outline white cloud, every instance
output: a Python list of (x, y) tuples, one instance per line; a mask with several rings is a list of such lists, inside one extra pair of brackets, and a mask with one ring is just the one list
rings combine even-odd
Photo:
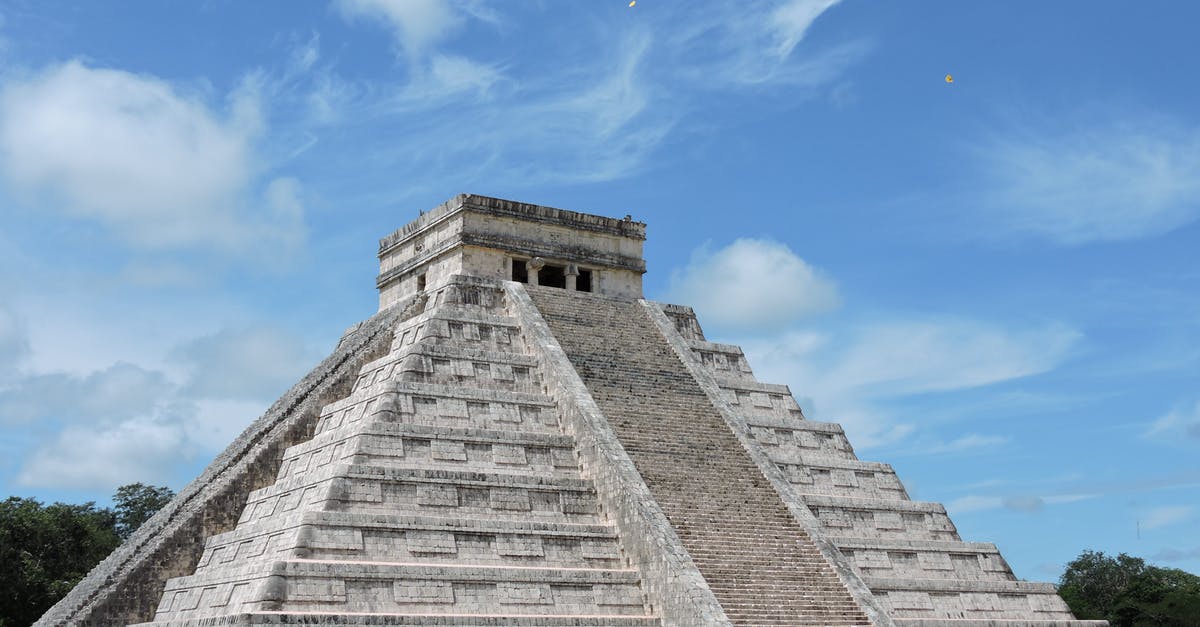
[(24, 322), (15, 312), (0, 302), (0, 385), (9, 376), (15, 374), (19, 365), (29, 354), (28, 334)]
[(1093, 498), (1098, 495), (1087, 494), (1047, 495), (1021, 494), (1004, 496), (986, 495), (967, 495), (950, 501), (946, 506), (947, 510), (954, 514), (998, 509), (1002, 508), (1017, 512), (1032, 513), (1041, 511), (1048, 505), (1066, 504)]
[(17, 484), (30, 487), (93, 489), (111, 489), (116, 486), (133, 482), (160, 483), (165, 470), (173, 467), (190, 454), (183, 430), (177, 421), (161, 417), (139, 417), (125, 421), (71, 426), (61, 431), (53, 441), (33, 452), (23, 465), (16, 478)]
[(198, 100), (156, 78), (110, 69), (92, 68), (73, 60), (22, 79), (7, 82), (0, 93), (0, 168), (10, 185), (35, 203), (74, 217), (95, 220), (132, 245), (148, 249), (191, 247), (247, 252), (295, 241), (303, 226), (296, 216), (278, 223), (276, 215), (259, 211), (251, 190), (260, 167), (252, 146), (262, 124), (257, 95), (261, 79), (251, 76), (230, 97), (230, 111), (224, 120)]
[(182, 424), (186, 439), (200, 449), (206, 451), (219, 451), (226, 447), (256, 419), (267, 409), (271, 400), (252, 401), (203, 399), (195, 402), (195, 415)]
[(1146, 530), (1150, 530), (1165, 527), (1183, 522), (1191, 519), (1196, 508), (1193, 506), (1163, 506), (1150, 510), (1143, 515), (1140, 520), (1140, 527)]
[(981, 511), (997, 509), (1003, 506), (1004, 498), (995, 496), (968, 495), (952, 500), (945, 505), (946, 509), (953, 515), (975, 511)]
[(1150, 560), (1154, 561), (1173, 562), (1177, 562), (1193, 560), (1200, 560), (1200, 547), (1190, 549), (1168, 548), (1161, 550), (1154, 554), (1149, 556)]
[(419, 55), (451, 32), (462, 20), (453, 3), (446, 0), (337, 0), (336, 5), (344, 17), (351, 19), (360, 18), (381, 21), (392, 30), (400, 46), (411, 56)]
[(258, 326), (238, 329), (224, 329), (212, 335), (197, 339), (174, 350), (174, 358), (185, 367), (189, 374), (183, 389), (186, 394), (194, 398), (237, 400), (270, 400), (282, 393), (316, 362), (317, 358), (300, 338), (271, 327)]
[(825, 48), (813, 49), (802, 55), (794, 52), (819, 17), (836, 4), (838, 0), (787, 0), (765, 2), (748, 10), (741, 4), (714, 5), (701, 12), (696, 12), (662, 30), (662, 41), (676, 68), (674, 73), (704, 88), (783, 85), (813, 87), (831, 82), (870, 51), (871, 46), (862, 40), (839, 43)]
[(175, 363), (182, 365), (182, 381), (165, 373), (122, 362), (81, 375), (59, 372), (18, 374), (10, 386), (0, 387), (0, 421), (24, 429), (36, 424), (33, 434), (41, 440), (21, 463), (15, 482), (23, 486), (87, 489), (108, 489), (132, 481), (157, 482), (188, 465), (195, 456), (219, 451), (265, 410), (267, 404), (302, 375), (317, 359), (300, 339), (274, 328), (261, 326), (224, 330), (182, 344), (171, 353)]
[(1143, 434), (1146, 438), (1166, 441), (1174, 443), (1193, 442), (1200, 442), (1200, 402), (1196, 402), (1191, 408), (1177, 407), (1155, 420)]
[(1200, 130), (1169, 123), (1148, 121), (1139, 125), (1109, 124), (1081, 130), (1013, 133), (986, 143), (980, 152), (985, 204), (1006, 231), (1030, 234), (1066, 244), (1133, 239), (1161, 234), (1194, 221), (1200, 214)]
[(783, 244), (774, 240), (741, 238), (716, 252), (702, 249), (694, 253), (688, 265), (672, 274), (667, 299), (676, 302), (692, 304), (703, 314), (702, 323), (717, 327), (738, 325), (755, 328), (776, 328), (806, 315), (831, 310), (841, 304), (835, 284)]
[(860, 329), (852, 344), (838, 355), (838, 360), (823, 378), (839, 387), (866, 391), (875, 396), (897, 395), (970, 388), (1046, 372), (1061, 362), (1080, 337), (1078, 332), (1060, 325), (1032, 329), (1014, 330), (972, 320), (947, 318), (939, 320), (904, 321), (871, 325)]
[(990, 448), (1006, 444), (1011, 441), (1011, 437), (994, 435), (968, 434), (946, 442), (924, 445), (920, 446), (922, 454), (954, 453), (985, 448)]
[(774, 33), (776, 40), (775, 54), (782, 58), (789, 56), (797, 44), (802, 40), (809, 28), (816, 19), (827, 10), (841, 0), (789, 0), (776, 8), (770, 15), (769, 24)]
[(1044, 508), (1046, 503), (1044, 499), (1038, 496), (1028, 495), (1020, 495), (1018, 496), (1011, 496), (1003, 499), (1003, 504), (1005, 508), (1015, 511), (1031, 513), (1039, 511)]
[[(742, 346), (759, 380), (788, 384), (797, 396), (815, 399), (813, 405), (804, 409), (810, 418), (842, 423), (858, 448), (866, 448), (896, 442), (915, 430), (882, 407), (890, 400), (911, 395), (973, 388), (1046, 372), (1065, 360), (1081, 335), (1062, 325), (1049, 325), (1038, 328), (1012, 329), (984, 322), (954, 318), (878, 322), (839, 332), (791, 331), (770, 337), (725, 340)], [(1002, 444), (1002, 435), (969, 435), (947, 443), (930, 443), (946, 452)]]
[(122, 419), (148, 412), (175, 390), (163, 373), (145, 369), (129, 363), (117, 363), (107, 368), (81, 376), (61, 372), (25, 375), (14, 384), (0, 391), (0, 423), (75, 423), (106, 419)]

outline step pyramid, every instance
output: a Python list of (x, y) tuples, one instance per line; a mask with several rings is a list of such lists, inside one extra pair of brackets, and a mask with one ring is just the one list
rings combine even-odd
[(38, 625), (489, 625), (585, 626), (814, 625), (1079, 626), (1106, 623), (1075, 620), (1052, 585), (1018, 581), (994, 545), (963, 541), (941, 505), (911, 501), (890, 465), (859, 460), (838, 424), (807, 421), (787, 386), (758, 382), (739, 347), (709, 342), (691, 308), (641, 300), (643, 223), (462, 194), (381, 240), (380, 313), (348, 330), (333, 353), (247, 429), (211, 466), (41, 619)]

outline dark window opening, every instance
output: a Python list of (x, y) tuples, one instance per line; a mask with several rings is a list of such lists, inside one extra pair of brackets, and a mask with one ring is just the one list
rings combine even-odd
[(588, 292), (592, 292), (592, 271), (583, 269), (580, 269), (576, 282), (576, 287), (577, 291)]
[(421, 274), (417, 276), (416, 287), (416, 291), (419, 293), (425, 291), (426, 287), (426, 274)]
[(518, 259), (512, 259), (512, 275), (511, 280), (522, 283), (528, 283), (528, 275), (526, 265), (526, 260)]
[(565, 288), (566, 284), (564, 269), (562, 266), (555, 266), (547, 264), (538, 271), (538, 283), (543, 286), (559, 288)]

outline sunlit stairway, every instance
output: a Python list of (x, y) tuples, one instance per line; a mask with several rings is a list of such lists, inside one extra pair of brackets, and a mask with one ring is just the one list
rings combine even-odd
[(782, 502), (637, 301), (538, 287), (527, 287), (530, 295), (681, 539), (731, 621), (736, 625), (866, 625), (869, 621), (802, 527), (797, 524)]
[(325, 407), (312, 439), (285, 451), (276, 484), (251, 493), (236, 530), (210, 538), (194, 575), (169, 580), (152, 625), (253, 625), (282, 624), (644, 626), (661, 624), (648, 608), (637, 572), (628, 567), (613, 526), (602, 516), (590, 480), (581, 474), (572, 438), (561, 431), (556, 403), (543, 392), (538, 364), (527, 352), (519, 325), (505, 313), (502, 290), (462, 278), (430, 294), (397, 329), (390, 353), (364, 366), (350, 396)]

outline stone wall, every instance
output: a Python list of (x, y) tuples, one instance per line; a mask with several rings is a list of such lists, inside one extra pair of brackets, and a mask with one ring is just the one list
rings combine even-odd
[(205, 538), (234, 528), (249, 492), (273, 483), (284, 449), (311, 436), (318, 413), (325, 404), (348, 393), (361, 366), (388, 347), (392, 328), (405, 313), (401, 307), (379, 313), (347, 331), (332, 354), (291, 388), (212, 462), (205, 471), (84, 578), (69, 594), (52, 607), (35, 625), (45, 627), (56, 625), (120, 626), (152, 619), (166, 580), (192, 572), (203, 553)]

